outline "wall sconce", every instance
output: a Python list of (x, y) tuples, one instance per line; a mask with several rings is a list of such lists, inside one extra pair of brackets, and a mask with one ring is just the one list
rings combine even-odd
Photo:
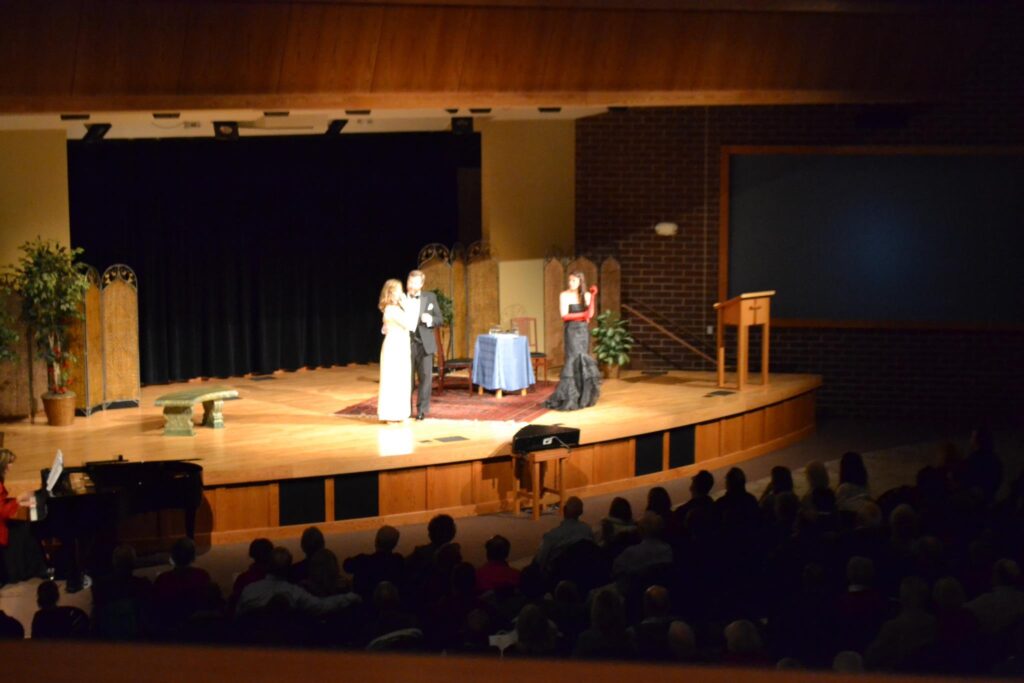
[(672, 237), (678, 234), (678, 224), (671, 222), (659, 222), (654, 226), (654, 230), (658, 236), (667, 237)]

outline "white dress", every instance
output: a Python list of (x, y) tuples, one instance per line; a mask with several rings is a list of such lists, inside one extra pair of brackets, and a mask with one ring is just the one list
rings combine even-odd
[(383, 322), (387, 329), (381, 348), (378, 405), (378, 416), (381, 421), (400, 421), (410, 417), (412, 385), (410, 331), (415, 328), (419, 315), (417, 302), (407, 311), (400, 306), (392, 305), (386, 306), (383, 313)]

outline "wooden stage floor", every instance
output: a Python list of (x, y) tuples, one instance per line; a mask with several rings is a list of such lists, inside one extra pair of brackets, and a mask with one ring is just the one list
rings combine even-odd
[[(236, 378), (208, 382), (238, 388), (241, 400), (224, 402), (225, 430), (197, 427), (195, 437), (164, 437), (162, 411), (153, 404), (158, 395), (196, 386), (196, 382), (143, 387), (141, 407), (100, 411), (89, 417), (77, 417), (72, 427), (50, 427), (41, 413), (33, 424), (27, 419), (0, 425), (6, 436), (6, 446), (19, 456), (7, 476), (7, 487), (14, 495), (40, 486), (40, 470), (49, 466), (57, 449), (62, 449), (67, 466), (122, 456), (131, 460), (192, 459), (204, 467), (204, 482), (207, 487), (458, 463), (508, 454), (512, 435), (527, 423), (429, 419), (397, 425), (381, 424), (372, 419), (336, 416), (334, 412), (377, 394), (377, 365), (356, 365), (344, 367), (276, 373), (270, 381)], [(738, 394), (708, 395), (717, 390), (713, 372), (673, 372), (657, 376), (625, 371), (621, 379), (604, 381), (600, 403), (592, 408), (568, 413), (549, 411), (531, 424), (563, 424), (581, 429), (581, 444), (604, 442), (724, 418), (805, 394), (821, 386), (819, 375), (772, 374), (768, 387), (754, 383)]]

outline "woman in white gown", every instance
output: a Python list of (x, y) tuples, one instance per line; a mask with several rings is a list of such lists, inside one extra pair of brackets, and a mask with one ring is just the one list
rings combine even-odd
[(384, 338), (381, 349), (378, 406), (378, 416), (381, 421), (398, 422), (410, 418), (412, 385), (410, 331), (415, 328), (419, 317), (418, 306), (410, 306), (402, 288), (402, 283), (396, 279), (388, 279), (384, 285), (379, 300), (379, 307), (383, 314)]

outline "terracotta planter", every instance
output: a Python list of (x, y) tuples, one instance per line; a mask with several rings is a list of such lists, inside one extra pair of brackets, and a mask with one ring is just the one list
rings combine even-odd
[(72, 424), (75, 416), (75, 402), (76, 394), (70, 391), (63, 394), (55, 394), (47, 393), (42, 396), (44, 407), (50, 426), (67, 426)]
[(614, 364), (601, 364), (602, 373), (605, 379), (619, 379), (621, 368), (621, 366)]

